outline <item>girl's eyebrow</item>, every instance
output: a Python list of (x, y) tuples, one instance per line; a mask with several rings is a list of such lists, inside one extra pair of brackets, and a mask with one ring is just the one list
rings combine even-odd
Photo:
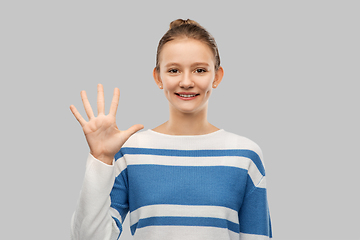
[(180, 66), (180, 64), (176, 63), (169, 63), (165, 65), (165, 67), (176, 66)]
[(206, 62), (198, 62), (194, 63), (191, 65), (192, 67), (200, 65), (207, 66), (211, 66)]
[[(202, 65), (205, 66), (211, 66), (206, 62), (196, 62), (192, 64), (191, 63), (191, 67)], [(165, 67), (175, 66), (179, 66), (181, 65), (177, 63), (173, 63), (171, 62), (167, 64), (166, 63)]]

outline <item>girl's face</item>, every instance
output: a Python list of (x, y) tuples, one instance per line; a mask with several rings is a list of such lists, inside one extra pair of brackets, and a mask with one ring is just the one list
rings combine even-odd
[(217, 87), (221, 80), (223, 75), (223, 69), (220, 67), (215, 73), (215, 61), (214, 56), (210, 48), (205, 44), (200, 41), (193, 39), (185, 38), (170, 41), (164, 45), (160, 55), (160, 68), (159, 73), (155, 68), (153, 73), (155, 81), (159, 87), (164, 89), (164, 92), (170, 104), (170, 108), (185, 113), (197, 113), (207, 108), (208, 100), (213, 88)]

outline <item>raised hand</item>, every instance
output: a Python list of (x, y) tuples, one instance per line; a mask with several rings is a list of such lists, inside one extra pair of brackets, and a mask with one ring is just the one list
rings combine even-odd
[(119, 130), (116, 124), (116, 115), (120, 94), (120, 90), (115, 87), (109, 114), (105, 115), (104, 91), (102, 85), (98, 83), (97, 91), (98, 89), (97, 102), (98, 116), (95, 117), (85, 91), (81, 91), (81, 96), (84, 107), (89, 120), (88, 122), (83, 118), (74, 105), (70, 106), (71, 111), (82, 127), (92, 155), (99, 160), (107, 164), (111, 165), (115, 155), (131, 135), (145, 127), (141, 124), (137, 124), (124, 131)]

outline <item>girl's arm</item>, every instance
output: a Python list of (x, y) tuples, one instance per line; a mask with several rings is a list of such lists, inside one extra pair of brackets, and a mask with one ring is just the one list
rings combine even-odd
[(116, 113), (118, 105), (120, 93), (119, 89), (115, 88), (109, 114), (105, 116), (104, 95), (103, 86), (99, 83), (97, 100), (98, 116), (95, 117), (85, 91), (81, 92), (82, 101), (89, 120), (85, 120), (73, 105), (70, 106), (71, 111), (82, 127), (88, 144), (90, 149), (90, 154), (87, 162), (84, 180), (77, 207), (72, 219), (71, 230), (71, 240), (77, 240), (84, 239), (88, 240), (95, 239), (117, 239), (121, 231), (121, 223), (113, 217), (118, 214), (112, 211), (110, 197), (110, 193), (114, 183), (115, 178), (114, 167), (114, 156), (120, 149), (130, 136), (144, 127), (140, 124), (134, 125), (125, 131), (121, 131), (117, 128), (116, 121)]
[(86, 169), (83, 183), (75, 213), (73, 215), (71, 225), (71, 240), (79, 240), (104, 239), (109, 240), (118, 239), (122, 228), (118, 227), (115, 220), (111, 214), (110, 207), (111, 202), (110, 199), (110, 194), (115, 178), (114, 165), (108, 165), (96, 159), (90, 154), (89, 154), (86, 166)]

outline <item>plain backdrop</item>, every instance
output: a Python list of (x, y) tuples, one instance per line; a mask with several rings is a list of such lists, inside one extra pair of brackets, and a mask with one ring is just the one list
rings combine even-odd
[[(153, 128), (168, 120), (168, 103), (162, 91), (157, 88), (152, 77), (157, 44), (171, 21), (180, 18), (196, 20), (212, 33), (217, 41), (225, 74), (223, 81), (210, 97), (208, 118), (211, 123), (218, 127), (252, 139), (262, 148), (267, 172), (268, 196), (275, 240), (322, 239), (359, 239), (359, 204), (360, 200), (359, 181), (359, 134), (360, 26), (359, 1), (186, 1), (1, 1), (0, 6), (1, 151), (2, 161), (0, 170), (1, 186), (1, 223), (0, 239), (69, 239), (71, 215), (74, 211), (83, 179), (88, 148), (80, 126), (69, 110), (69, 105), (74, 104), (85, 117), (79, 91), (86, 90), (96, 112), (96, 85), (100, 83), (104, 84), (107, 112), (114, 88), (119, 86), (121, 94), (117, 120), (119, 128), (124, 130), (136, 123), (144, 124), (145, 129)], [(127, 219), (121, 240), (131, 240)]]

